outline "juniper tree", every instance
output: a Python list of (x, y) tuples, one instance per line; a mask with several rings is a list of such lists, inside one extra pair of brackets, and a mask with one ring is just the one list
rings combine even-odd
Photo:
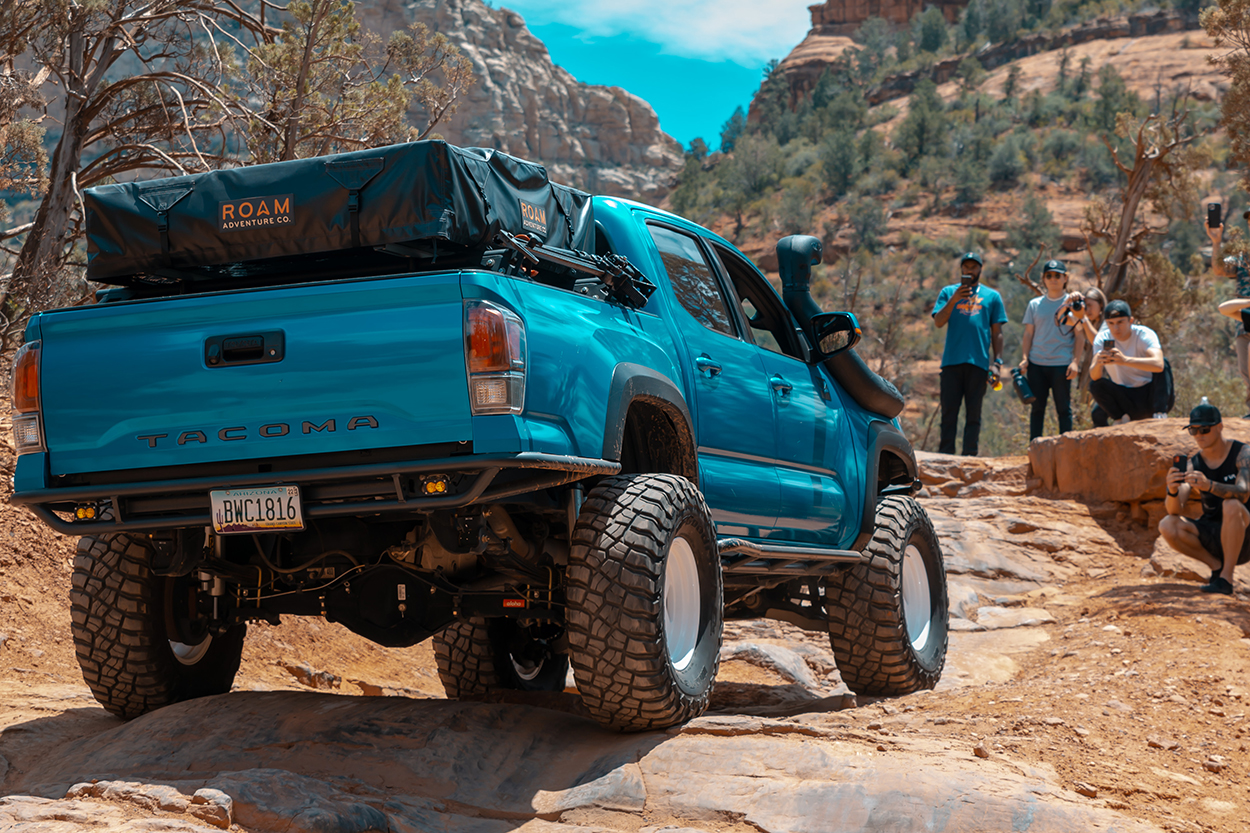
[(296, 0), (288, 5), (281, 31), (250, 51), (245, 66), (235, 73), (234, 83), (247, 104), (245, 137), (252, 161), (264, 162), (288, 160), (427, 137), (444, 116), (454, 111), (459, 96), (472, 81), (471, 64), (441, 33), (431, 33), (424, 24), (414, 24), (404, 31), (394, 32), (384, 45), (378, 36), (360, 26), (351, 0)]
[(1209, 59), (1229, 77), (1229, 87), (1222, 99), (1223, 124), (1226, 128), (1232, 156), (1240, 165), (1244, 186), (1250, 188), (1250, 0), (1218, 0), (1217, 4), (1202, 11), (1200, 18), (1203, 27), (1221, 53)]
[[(349, 107), (363, 104), (350, 94), (332, 108), (341, 132), (332, 141), (308, 142), (311, 129), (329, 123), (317, 109), (316, 71), (327, 61), (351, 79), (381, 78), (380, 66), (391, 70), (382, 82), (390, 99), (383, 111), (391, 126), (404, 118), (400, 103), (414, 99), (431, 103), (431, 120), (447, 113), (470, 76), (457, 68), (458, 53), (418, 29), (393, 37), (378, 58), (351, 51), (348, 40), (300, 39), (299, 20), (323, 19), (326, 6), (340, 33), (352, 30), (351, 6), (331, 0), (304, 0), (292, 4), (285, 28), (270, 25), (282, 10), (265, 0), (240, 6), (231, 0), (12, 0), (0, 6), (0, 57), (20, 55), (56, 89), (47, 106), (62, 128), (49, 160), (46, 192), (25, 238), (3, 297), (10, 313), (23, 314), (48, 304), (81, 230), (81, 188), (114, 179), (139, 175), (195, 173), (243, 161), (265, 161), (305, 153), (398, 137), (401, 131), (376, 129), (377, 113), (355, 121), (343, 117)], [(7, 152), (17, 137), (30, 134), (11, 107), (0, 111), (0, 130), (8, 130)], [(292, 50), (309, 54), (304, 76), (283, 74)], [(283, 107), (290, 97), (302, 97), (303, 106)], [(347, 50), (353, 62), (349, 67), (335, 50)], [(40, 159), (33, 157), (26, 170), (38, 170)], [(269, 138), (251, 141), (250, 129)]]

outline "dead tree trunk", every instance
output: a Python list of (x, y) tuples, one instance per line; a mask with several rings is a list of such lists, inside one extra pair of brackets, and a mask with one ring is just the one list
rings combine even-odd
[(1102, 139), (1118, 168), (1126, 175), (1127, 181), (1122, 200), (1120, 219), (1110, 254), (1104, 264), (1111, 272), (1106, 278), (1104, 290), (1109, 298), (1113, 298), (1123, 290), (1128, 266), (1130, 248), (1142, 235), (1133, 232), (1138, 207), (1148, 188), (1153, 174), (1171, 152), (1193, 140), (1195, 135), (1181, 136), (1181, 128), (1189, 113), (1188, 109), (1174, 114), (1164, 123), (1158, 114), (1152, 114), (1143, 120), (1136, 133), (1135, 140), (1134, 163), (1131, 169), (1121, 162), (1116, 149), (1105, 135)]
[(76, 179), (81, 163), (87, 124), (84, 107), (90, 96), (89, 84), (96, 79), (84, 78), (85, 48), (82, 32), (73, 31), (68, 38), (67, 92), (62, 135), (52, 155), (47, 192), (40, 204), (32, 229), (24, 242), (3, 300), (24, 309), (31, 298), (45, 296), (64, 261), (66, 248), (69, 242), (67, 232), (74, 207), (77, 202)]

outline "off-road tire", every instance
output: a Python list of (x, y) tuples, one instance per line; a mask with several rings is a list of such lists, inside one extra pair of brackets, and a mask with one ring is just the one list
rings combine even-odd
[(546, 659), (537, 674), (530, 680), (519, 675), (505, 646), (506, 627), (513, 624), (510, 619), (491, 620), (476, 617), (454, 623), (433, 637), (433, 648), (440, 678), (448, 699), (475, 699), (499, 690), (546, 691), (563, 691), (567, 679), (568, 659), (566, 654), (554, 654)]
[(567, 574), (567, 619), (570, 659), (579, 693), (592, 716), (606, 727), (628, 732), (670, 727), (693, 718), (705, 711), (718, 666), (723, 624), (723, 583), (713, 523), (702, 495), (692, 483), (681, 476), (638, 474), (605, 478), (587, 495), (575, 527)]
[[(946, 658), (949, 625), (948, 598), (942, 554), (935, 531), (924, 509), (911, 497), (889, 496), (877, 502), (874, 534), (864, 551), (869, 560), (825, 581), (825, 601), (832, 648), (842, 680), (856, 694), (895, 696), (932, 688), (939, 682)], [(904, 561), (910, 549), (911, 570), (921, 569), (927, 588), (918, 588), (915, 573), (908, 593), (904, 588)], [(909, 630), (907, 615), (914, 617)]]
[(170, 579), (153, 574), (149, 567), (151, 553), (143, 541), (121, 533), (80, 538), (74, 564), (71, 594), (71, 628), (78, 660), (85, 680), (97, 701), (113, 715), (128, 720), (175, 702), (229, 692), (240, 664), (246, 626), (242, 623), (211, 639), (204, 652), (189, 665), (175, 655), (169, 636)]

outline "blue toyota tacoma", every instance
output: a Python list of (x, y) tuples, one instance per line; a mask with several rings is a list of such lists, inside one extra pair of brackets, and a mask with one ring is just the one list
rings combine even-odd
[(890, 696), (935, 686), (947, 648), (947, 593), (941, 551), (930, 521), (916, 500), (916, 459), (895, 421), (902, 399), (855, 355), (858, 327), (849, 313), (821, 313), (807, 292), (820, 241), (798, 235), (779, 242), (780, 296), (747, 257), (710, 231), (661, 210), (550, 183), (544, 168), (497, 152), (421, 142), (341, 155), (91, 189), (85, 193), (90, 278), (108, 285), (95, 304), (34, 315), (14, 367), (15, 500), (61, 532), (81, 536), (71, 591), (74, 643), (86, 681), (103, 707), (126, 719), (187, 698), (228, 692), (238, 669), (247, 623), (287, 615), (324, 616), (383, 646), (410, 646), (431, 637), (447, 695), (473, 699), (500, 689), (564, 690), (569, 666), (586, 707), (604, 726), (637, 731), (674, 725), (705, 710), (717, 670), (724, 618), (774, 618), (828, 633), (842, 678), (854, 692)]

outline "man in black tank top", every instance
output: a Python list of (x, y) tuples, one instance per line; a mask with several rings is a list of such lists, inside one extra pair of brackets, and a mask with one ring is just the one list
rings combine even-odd
[[(1173, 466), (1167, 473), (1165, 508), (1169, 514), (1160, 521), (1159, 530), (1166, 541), (1179, 552), (1200, 561), (1212, 570), (1211, 580), (1200, 589), (1208, 593), (1232, 594), (1234, 566), (1250, 561), (1250, 510), (1246, 507), (1250, 496), (1250, 445), (1222, 437), (1222, 418), (1217, 408), (1203, 403), (1192, 410), (1187, 428), (1199, 447), (1199, 452), (1186, 461), (1184, 471)], [(1202, 516), (1196, 520), (1187, 519), (1182, 513), (1189, 499), (1196, 492), (1201, 498)]]

